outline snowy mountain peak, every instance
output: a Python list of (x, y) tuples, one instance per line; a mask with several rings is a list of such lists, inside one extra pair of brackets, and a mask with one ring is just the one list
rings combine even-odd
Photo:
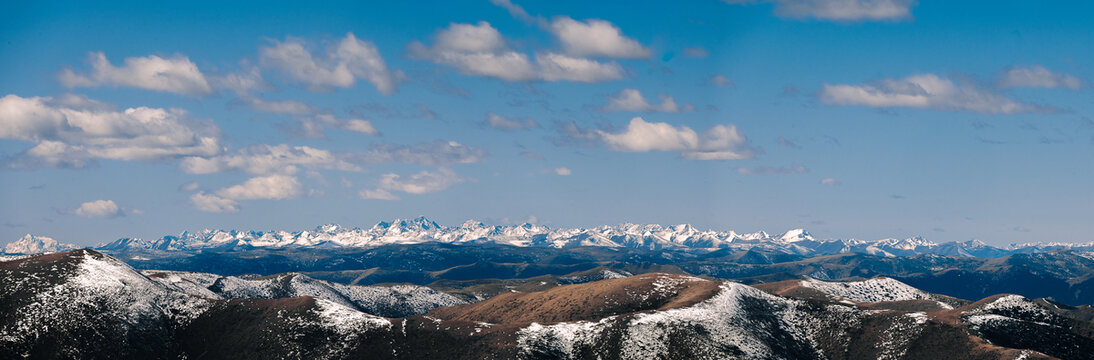
[(4, 249), (4, 253), (11, 254), (31, 254), (47, 252), (53, 252), (70, 250), (78, 248), (76, 245), (61, 243), (49, 237), (28, 234), (19, 239), (6, 245)]
[(810, 240), (808, 241), (816, 240), (806, 230), (802, 229), (794, 229), (784, 233), (780, 236), (780, 240), (787, 242), (794, 242), (803, 241)]

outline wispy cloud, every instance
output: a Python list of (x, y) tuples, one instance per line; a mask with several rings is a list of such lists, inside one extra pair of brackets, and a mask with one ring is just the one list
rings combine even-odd
[(864, 21), (887, 21), (906, 20), (912, 17), (911, 8), (916, 5), (916, 0), (721, 0), (729, 4), (773, 3), (775, 7), (775, 13), (778, 17), (797, 19), (814, 19), (841, 22)]
[(395, 200), (401, 199), (391, 192), (400, 192), (419, 195), (443, 190), (453, 185), (461, 183), (468, 180), (453, 171), (445, 168), (441, 168), (436, 171), (424, 171), (407, 176), (391, 173), (382, 175), (377, 182), (377, 189), (364, 189), (359, 192), (359, 196), (364, 199)]
[(1040, 65), (1035, 65), (1027, 68), (1019, 67), (1012, 67), (1004, 72), (999, 81), (999, 86), (1007, 88), (1015, 88), (1019, 87), (1034, 88), (1064, 88), (1077, 91), (1083, 86), (1083, 82), (1078, 78), (1070, 74), (1058, 73), (1052, 71)]
[(830, 105), (881, 107), (901, 107), (940, 110), (945, 111), (964, 111), (991, 114), (1010, 114), (1043, 111), (1047, 109), (1013, 100), (988, 88), (980, 87), (968, 82), (958, 82), (932, 74), (919, 74), (900, 79), (883, 79), (872, 84), (855, 85), (839, 84), (825, 84), (819, 96), (823, 102)]
[(510, 119), (491, 112), (487, 114), (486, 120), (484, 121), (484, 125), (496, 129), (506, 131), (520, 130), (527, 129), (538, 128), (540, 127), (539, 123), (532, 119), (516, 120)]
[(799, 165), (788, 167), (776, 167), (764, 166), (749, 168), (739, 167), (735, 170), (740, 174), (745, 175), (777, 175), (800, 174), (809, 172), (809, 168)]
[[(653, 105), (643, 96), (639, 90), (633, 89), (624, 89), (613, 96), (608, 96), (608, 103), (599, 108), (601, 111), (610, 112), (616, 112), (620, 111), (629, 112), (664, 112), (673, 113), (681, 111), (681, 107), (677, 105), (673, 97), (665, 95), (659, 95), (660, 100), (660, 104)], [(684, 111), (692, 109), (691, 104), (685, 104)]]

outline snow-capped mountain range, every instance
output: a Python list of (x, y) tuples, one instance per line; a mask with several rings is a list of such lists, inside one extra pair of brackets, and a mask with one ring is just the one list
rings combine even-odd
[[(588, 246), (687, 250), (691, 249), (714, 250), (721, 249), (744, 250), (755, 249), (807, 256), (846, 253), (862, 253), (888, 257), (927, 254), (980, 257), (1000, 257), (1016, 253), (1040, 252), (1059, 249), (1094, 250), (1094, 242), (1078, 243), (1035, 243), (1017, 244), (1002, 248), (994, 247), (978, 240), (959, 242), (936, 243), (919, 237), (870, 241), (853, 239), (816, 239), (804, 229), (796, 229), (777, 234), (764, 232), (742, 233), (731, 231), (699, 230), (688, 224), (665, 226), (653, 224), (637, 224), (605, 225), (589, 228), (557, 228), (527, 223), (519, 225), (491, 226), (472, 220), (457, 226), (442, 226), (424, 217), (380, 222), (369, 229), (348, 228), (332, 224), (320, 226), (311, 231), (265, 231), (205, 230), (163, 237), (155, 240), (123, 238), (94, 248), (107, 251), (141, 250), (182, 251), (205, 249), (313, 247), (328, 248), (367, 248), (393, 244), (445, 243), (450, 244), (499, 244), (526, 247), (542, 247), (565, 248)], [(6, 247), (6, 253), (32, 253), (66, 250), (74, 247), (58, 243), (52, 239), (28, 235)]]

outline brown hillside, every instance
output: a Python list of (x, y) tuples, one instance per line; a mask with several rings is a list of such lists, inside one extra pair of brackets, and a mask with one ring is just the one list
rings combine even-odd
[(427, 315), (432, 317), (449, 320), (478, 321), (503, 324), (540, 322), (545, 323), (598, 319), (609, 316), (647, 310), (662, 310), (689, 306), (710, 298), (718, 292), (720, 283), (682, 275), (655, 273), (581, 284), (560, 286), (548, 290), (528, 293), (505, 293), (479, 303), (437, 309)]

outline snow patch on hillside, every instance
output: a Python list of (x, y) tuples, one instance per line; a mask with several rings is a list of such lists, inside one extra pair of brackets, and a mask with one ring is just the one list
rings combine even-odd
[[(861, 281), (841, 282), (832, 282), (813, 279), (801, 280), (801, 286), (814, 289), (838, 298), (867, 303), (889, 301), (922, 300), (935, 300), (931, 294), (890, 278), (875, 278)], [(937, 303), (946, 310), (954, 307), (942, 302)]]

